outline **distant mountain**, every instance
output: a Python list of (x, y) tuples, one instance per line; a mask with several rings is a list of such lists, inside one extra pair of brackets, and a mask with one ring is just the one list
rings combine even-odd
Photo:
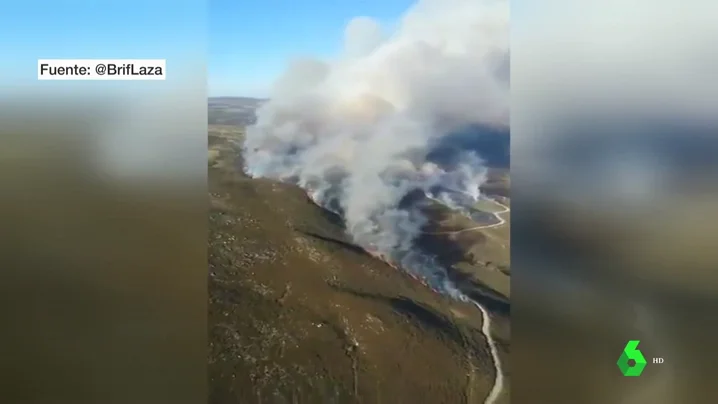
[(484, 160), (487, 167), (498, 169), (508, 169), (510, 166), (510, 132), (507, 130), (498, 129), (486, 126), (474, 125), (455, 132), (441, 138), (438, 143), (434, 145), (428, 159), (442, 165), (456, 160), (456, 155), (464, 151), (474, 151)]
[(260, 98), (244, 97), (226, 97), (210, 97), (208, 100), (210, 106), (221, 106), (232, 107), (245, 106), (256, 107), (267, 101), (267, 99)]
[(256, 121), (255, 110), (268, 100), (262, 99), (246, 97), (210, 97), (208, 100), (208, 118), (209, 124), (218, 125), (246, 126), (252, 124)]

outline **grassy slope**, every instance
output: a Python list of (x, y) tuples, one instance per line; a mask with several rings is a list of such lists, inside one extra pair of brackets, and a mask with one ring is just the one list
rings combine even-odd
[[(241, 164), (229, 141), (241, 139), (241, 129), (234, 127), (210, 127), (210, 165), (209, 172), (211, 207), (210, 218), (210, 371), (211, 403), (329, 403), (333, 402), (400, 403), (481, 402), (495, 378), (484, 338), (480, 333), (480, 315), (474, 307), (445, 300), (393, 269), (344, 243), (342, 232), (335, 219), (309, 202), (300, 189), (266, 180), (250, 180), (236, 168)], [(507, 331), (499, 329), (499, 336), (507, 337)]]

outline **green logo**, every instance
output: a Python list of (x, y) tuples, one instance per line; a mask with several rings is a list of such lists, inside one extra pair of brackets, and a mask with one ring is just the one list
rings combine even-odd
[[(626, 345), (617, 363), (618, 366), (624, 376), (640, 376), (645, 367), (647, 362), (644, 357), (641, 351), (636, 348), (640, 342), (639, 340), (631, 340)], [(628, 363), (632, 360), (633, 364)]]

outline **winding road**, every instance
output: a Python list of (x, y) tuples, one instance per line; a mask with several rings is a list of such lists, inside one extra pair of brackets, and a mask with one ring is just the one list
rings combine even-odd
[(494, 383), (488, 395), (484, 401), (484, 404), (494, 404), (500, 395), (504, 388), (504, 375), (502, 366), (499, 358), (498, 349), (495, 341), (491, 334), (491, 329), (492, 321), (487, 310), (479, 303), (471, 299), (469, 299), (471, 303), (475, 305), (482, 312), (482, 333), (485, 335), (492, 358), (496, 375)]
[[(493, 387), (484, 401), (484, 404), (494, 404), (500, 395), (504, 388), (504, 375), (503, 370), (499, 356), (496, 342), (491, 334), (491, 329), (492, 321), (488, 311), (480, 304), (474, 300), (469, 298), (470, 302), (479, 309), (482, 314), (482, 333), (485, 335), (494, 365), (496, 375)], [(492, 224), (478, 226), (453, 232), (454, 233), (498, 227), (505, 224), (506, 220), (500, 215), (510, 211), (509, 207), (500, 203), (495, 200), (491, 200), (503, 208), (503, 210), (498, 212), (493, 212), (494, 216), (500, 221)]]
[[(504, 389), (504, 374), (495, 339), (491, 336), (492, 321), (488, 311), (478, 302), (464, 295), (464, 298), (478, 308), (482, 315), (482, 332), (486, 338), (487, 342), (494, 366), (495, 374), (496, 374), (494, 383), (488, 395), (484, 401), (484, 404), (495, 404)], [(491, 198), (492, 202), (502, 207), (502, 210), (497, 212), (491, 212), (498, 220), (498, 222), (454, 231), (438, 232), (428, 232), (424, 234), (456, 234), (465, 232), (498, 227), (506, 224), (506, 220), (500, 215), (511, 211), (509, 207)]]
[[(461, 294), (464, 300), (471, 303), (481, 312), (482, 318), (482, 325), (481, 332), (485, 336), (494, 366), (495, 378), (492, 388), (484, 401), (484, 404), (495, 404), (504, 389), (504, 374), (495, 339), (491, 336), (492, 320), (488, 311), (481, 304), (465, 295)], [(511, 211), (509, 207), (491, 198), (492, 202), (504, 208), (497, 212), (491, 212), (498, 220), (498, 222), (454, 231), (440, 232), (428, 232), (424, 234), (454, 234), (478, 230), (498, 227), (506, 224), (506, 220), (500, 215)], [(389, 260), (377, 253), (367, 250), (369, 254), (383, 261), (398, 270), (399, 268)], [(316, 197), (310, 192), (306, 193), (312, 201), (319, 206), (328, 209), (317, 202)], [(408, 274), (436, 292), (441, 293), (416, 277), (407, 271)], [(473, 366), (470, 372), (474, 371)]]
[(465, 232), (498, 227), (504, 225), (507, 221), (500, 215), (502, 214), (510, 212), (510, 208), (507, 206), (497, 201), (492, 199), (492, 202), (502, 207), (503, 209), (497, 212), (491, 212), (498, 220), (498, 222), (490, 224), (482, 225), (477, 226), (454, 231), (432, 232), (425, 232), (425, 234), (437, 235), (446, 234), (456, 234)]

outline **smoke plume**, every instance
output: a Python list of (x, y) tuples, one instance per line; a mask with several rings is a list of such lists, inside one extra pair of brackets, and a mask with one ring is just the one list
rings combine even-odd
[[(336, 212), (344, 219), (347, 231), (356, 244), (383, 257), (422, 278), (434, 289), (461, 297), (433, 258), (415, 249), (413, 245), (427, 220), (417, 204), (409, 200), (417, 193), (441, 200), (458, 209), (476, 201), (486, 170), (476, 152), (450, 143), (449, 138), (474, 126), (508, 129), (509, 6), (506, 0), (421, 0), (406, 13), (395, 30), (387, 35), (376, 21), (362, 16), (347, 25), (343, 52), (334, 61), (305, 60), (295, 61), (277, 82), (269, 101), (258, 110), (256, 124), (248, 128), (243, 151), (247, 173), (254, 177), (266, 177), (294, 183), (303, 188), (318, 205)], [(432, 158), (438, 149), (445, 149), (440, 158)]]

